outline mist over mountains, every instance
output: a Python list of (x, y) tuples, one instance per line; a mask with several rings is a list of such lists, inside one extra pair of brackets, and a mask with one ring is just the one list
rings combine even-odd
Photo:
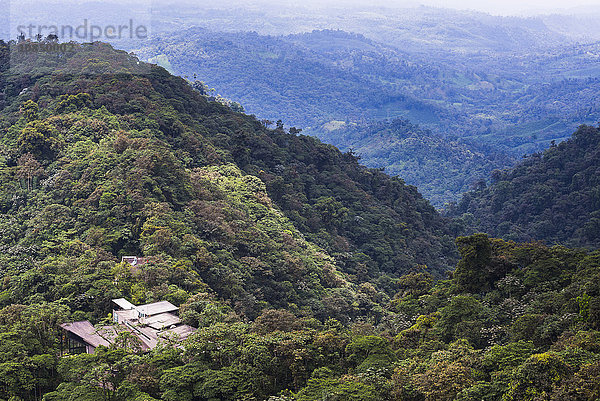
[[(21, 401), (382, 401), (586, 401), (600, 399), (600, 103), (600, 14), (573, 1), (568, 12), (513, 15), (522, 7), (555, 8), (559, 2), (452, 2), (479, 12), (412, 4), (350, 1), (305, 3), (227, 0), (219, 4), (190, 2), (3, 2), (6, 40), (0, 40), (0, 400)], [(49, 33), (53, 25), (75, 29), (79, 36)]]
[[(433, 177), (407, 181), (420, 188), (439, 208), (446, 202), (458, 200), (463, 190), (481, 179), (488, 180), (491, 169), (511, 166), (518, 157), (545, 149), (551, 141), (562, 142), (582, 123), (593, 124), (598, 120), (598, 101), (600, 70), (597, 65), (600, 49), (599, 14), (588, 8), (573, 8), (568, 11), (524, 17), (490, 15), (480, 11), (465, 11), (414, 4), (376, 5), (326, 3), (312, 6), (265, 2), (226, 2), (219, 5), (205, 5), (187, 2), (153, 3), (141, 1), (130, 5), (82, 2), (63, 8), (47, 4), (27, 3), (10, 9), (13, 23), (21, 19), (57, 23), (83, 20), (93, 14), (93, 23), (104, 26), (130, 16), (148, 27), (148, 37), (141, 40), (126, 37), (111, 41), (118, 47), (133, 51), (145, 60), (162, 65), (175, 74), (202, 81), (224, 98), (241, 104), (245, 110), (261, 119), (277, 120), (346, 148), (358, 145), (339, 141), (324, 128), (338, 123), (368, 125), (384, 120), (404, 119), (431, 131), (433, 135), (459, 142), (475, 154), (483, 152), (489, 160), (477, 180), (472, 174), (459, 178), (465, 182), (459, 190), (435, 183), (436, 192), (447, 194), (442, 197), (431, 192)], [(403, 153), (409, 162), (365, 155), (366, 164), (387, 169), (394, 174), (412, 176), (396, 166), (403, 164), (414, 166), (420, 155)]]

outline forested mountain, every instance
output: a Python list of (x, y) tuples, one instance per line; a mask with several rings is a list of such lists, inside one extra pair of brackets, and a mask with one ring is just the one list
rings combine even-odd
[[(321, 48), (325, 42), (327, 49), (347, 53), (357, 48), (362, 51), (377, 51), (383, 47), (359, 35), (331, 32), (318, 40), (320, 45), (316, 49), (296, 44), (296, 38), (263, 36), (252, 32), (244, 33), (219, 33), (200, 28), (191, 28), (186, 31), (154, 39), (148, 47), (136, 50), (136, 54), (156, 62), (167, 59), (175, 73), (189, 77), (198, 76), (224, 96), (241, 103), (248, 113), (256, 114), (260, 118), (283, 119), (286, 124), (307, 127), (318, 123), (344, 119), (350, 116), (367, 119), (377, 116), (413, 114), (437, 120), (443, 112), (441, 108), (426, 104), (382, 82), (377, 82), (360, 71), (355, 71), (340, 64), (344, 61), (322, 56)], [(398, 65), (394, 74), (414, 75), (413, 67), (407, 64), (403, 66)]]
[(327, 143), (336, 143), (342, 151), (352, 151), (361, 157), (361, 161), (370, 167), (385, 166), (385, 173), (401, 177), (408, 183), (417, 186), (420, 192), (437, 207), (443, 207), (446, 203), (459, 200), (463, 193), (469, 191), (485, 177), (489, 176), (493, 170), (511, 164), (512, 160), (500, 154), (494, 154), (474, 149), (455, 140), (449, 140), (412, 124), (404, 119), (362, 125), (340, 122), (327, 124), (320, 131), (319, 138)]
[(544, 240), (550, 243), (597, 248), (600, 244), (600, 129), (582, 125), (570, 140), (554, 146), (544, 152), (535, 154), (522, 161), (516, 168), (505, 171), (495, 171), (493, 177), (494, 183), (488, 187), (482, 185), (476, 190), (465, 194), (462, 200), (456, 205), (448, 209), (448, 214), (457, 217), (468, 231), (477, 230), (508, 239), (519, 241)]
[[(597, 67), (598, 44), (564, 45), (554, 48), (545, 47), (526, 53), (457, 53), (424, 55), (378, 42), (362, 35), (336, 30), (324, 30), (285, 36), (268, 36), (245, 32), (228, 33), (192, 28), (176, 33), (165, 33), (136, 52), (142, 57), (189, 78), (200, 77), (220, 95), (242, 104), (247, 112), (272, 121), (282, 119), (286, 125), (304, 129), (305, 134), (314, 135), (342, 149), (356, 149), (367, 166), (383, 168), (415, 185), (438, 207), (455, 200), (475, 181), (486, 178), (492, 169), (511, 167), (515, 159), (547, 148), (552, 141), (561, 142), (581, 123), (594, 124), (599, 116), (600, 71)], [(418, 150), (397, 141), (393, 149), (403, 149), (384, 157), (378, 152), (367, 151), (369, 147), (383, 149), (389, 145), (389, 136), (383, 135), (378, 127), (386, 119), (408, 120), (441, 137), (454, 148), (449, 168), (459, 175), (431, 183), (426, 167), (420, 176), (398, 166), (413, 166), (421, 156)], [(424, 164), (438, 164), (449, 156), (447, 146), (429, 146), (430, 154)], [(337, 125), (339, 120), (352, 127), (364, 127), (363, 134), (354, 129), (352, 134), (326, 128)]]
[[(332, 122), (341, 121), (362, 126), (386, 119), (406, 119), (443, 137), (472, 153), (484, 153), (487, 160), (474, 171), (485, 173), (501, 159), (500, 167), (511, 167), (514, 159), (546, 149), (552, 141), (561, 142), (581, 124), (595, 124), (600, 118), (600, 70), (598, 66), (600, 31), (600, 14), (596, 11), (574, 11), (568, 15), (544, 15), (527, 18), (496, 16), (478, 12), (429, 7), (406, 7), (390, 4), (346, 5), (341, 9), (329, 4), (268, 4), (264, 1), (178, 4), (154, 4), (151, 10), (146, 2), (116, 5), (107, 9), (102, 3), (85, 1), (63, 7), (35, 2), (10, 9), (13, 20), (34, 18), (58, 25), (93, 13), (95, 23), (112, 24), (122, 15), (131, 14), (151, 28), (153, 40), (147, 42), (123, 39), (116, 42), (120, 46), (191, 80), (197, 76), (223, 97), (242, 104), (249, 114), (304, 129), (304, 134), (329, 137), (328, 142), (339, 147), (362, 146), (339, 141), (320, 128)], [(446, 179), (434, 190), (426, 180), (411, 180), (437, 207), (455, 199), (464, 186)], [(398, 165), (414, 163), (414, 159), (383, 159), (366, 152), (362, 156), (365, 164), (395, 171)], [(445, 158), (444, 151), (432, 154), (432, 161)], [(458, 171), (470, 169), (468, 161)]]
[(229, 32), (252, 31), (267, 35), (284, 35), (324, 29), (334, 26), (342, 30), (359, 33), (371, 39), (423, 54), (458, 53), (472, 54), (505, 52), (510, 53), (551, 47), (573, 43), (600, 40), (600, 33), (596, 25), (600, 12), (587, 10), (577, 12), (526, 17), (508, 17), (471, 10), (459, 10), (450, 8), (387, 2), (363, 4), (356, 2), (340, 4), (309, 1), (302, 3), (272, 3), (262, 0), (247, 2), (224, 0), (218, 4), (202, 5), (192, 4), (175, 8), (158, 3), (155, 29), (160, 32), (173, 31), (191, 26), (203, 26), (212, 30)]
[[(362, 167), (354, 156), (310, 137), (285, 132), (281, 123), (272, 130), (253, 118), (214, 101), (182, 79), (103, 44), (78, 45), (69, 53), (10, 53), (2, 43), (0, 134), (0, 266), (2, 274), (0, 303), (0, 399), (96, 401), (321, 400), (531, 400), (534, 395), (547, 400), (586, 400), (599, 398), (600, 362), (600, 254), (580, 250), (492, 240), (481, 234), (452, 241), (447, 223), (414, 188), (377, 170)], [(199, 329), (178, 347), (168, 343), (143, 353), (127, 335), (93, 353), (62, 356), (58, 323), (86, 319), (102, 325), (111, 322), (111, 298), (125, 297), (136, 303), (167, 300), (180, 307), (182, 321)], [(136, 267), (119, 261), (122, 255), (144, 256), (148, 262)], [(575, 138), (596, 139), (596, 129), (587, 129)], [(456, 244), (461, 258), (448, 280), (441, 279), (457, 261)]]
[[(288, 134), (280, 128), (270, 131), (255, 119), (208, 100), (181, 78), (175, 78), (159, 67), (140, 66), (126, 53), (114, 53), (108, 46), (82, 46), (61, 68), (62, 59), (35, 55), (19, 64), (19, 53), (12, 56), (13, 67), (6, 75), (6, 104), (2, 119), (5, 166), (1, 214), (12, 231), (4, 237), (6, 247), (22, 251), (4, 253), (8, 266), (23, 263), (23, 253), (33, 254), (26, 246), (36, 243), (35, 251), (43, 261), (55, 241), (78, 240), (114, 255), (146, 253), (167, 255), (192, 262), (201, 254), (209, 276), (213, 265), (222, 264), (233, 281), (245, 263), (259, 271), (266, 261), (254, 260), (272, 240), (276, 250), (285, 238), (305, 251), (318, 247), (338, 259), (324, 264), (362, 281), (369, 277), (385, 287), (388, 280), (422, 263), (440, 274), (449, 266), (454, 249), (441, 217), (417, 191), (399, 180), (360, 166), (354, 157), (309, 137)], [(276, 252), (272, 255), (283, 270), (286, 263), (315, 267), (320, 264), (300, 255), (284, 257)], [(250, 309), (272, 301), (262, 299), (242, 303)], [(285, 302), (281, 294), (272, 297), (273, 302)], [(275, 274), (276, 281), (289, 281), (280, 274)], [(221, 281), (224, 289), (234, 287)], [(303, 245), (306, 238), (313, 246)]]
[(135, 52), (145, 59), (168, 61), (175, 73), (191, 77), (200, 76), (221, 95), (241, 103), (247, 111), (262, 118), (281, 119), (287, 124), (315, 132), (324, 123), (336, 120), (360, 123), (389, 118), (404, 118), (444, 135), (496, 151), (503, 151), (518, 157), (545, 149), (552, 140), (559, 142), (568, 138), (565, 134), (583, 123), (595, 123), (598, 118), (600, 71), (597, 67), (598, 44), (566, 44), (556, 47), (531, 48), (529, 52), (494, 52), (491, 48), (480, 53), (451, 52), (422, 54), (355, 34), (337, 30), (324, 30), (285, 36), (268, 36), (245, 32), (228, 33), (192, 28), (180, 32), (163, 34)]

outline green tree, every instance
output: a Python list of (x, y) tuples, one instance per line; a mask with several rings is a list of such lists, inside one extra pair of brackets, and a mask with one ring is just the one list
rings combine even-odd
[(39, 108), (38, 104), (31, 100), (26, 101), (21, 107), (21, 113), (25, 119), (28, 123), (38, 119)]
[(514, 373), (510, 382), (508, 391), (502, 398), (503, 401), (533, 401), (537, 399), (548, 399), (556, 386), (563, 380), (571, 377), (571, 368), (556, 354), (549, 352), (550, 353), (537, 354), (533, 355), (522, 364)]
[(480, 293), (491, 290), (494, 286), (495, 282), (504, 277), (508, 272), (510, 267), (502, 261), (493, 257), (493, 249), (492, 242), (486, 234), (476, 234), (469, 237), (459, 237), (456, 241), (461, 257), (453, 276), (459, 290), (474, 293)]
[(35, 178), (42, 174), (44, 170), (39, 162), (35, 158), (31, 153), (26, 153), (18, 159), (16, 176), (21, 179), (25, 180), (27, 187), (28, 192), (33, 189), (33, 183)]
[(21, 132), (18, 138), (18, 145), (21, 151), (20, 152), (33, 154), (38, 160), (51, 159), (54, 157), (60, 146), (60, 142), (55, 129), (51, 124), (46, 121), (35, 120), (27, 124), (25, 128)]

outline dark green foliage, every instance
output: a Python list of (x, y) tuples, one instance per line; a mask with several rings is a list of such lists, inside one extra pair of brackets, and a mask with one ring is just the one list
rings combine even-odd
[(517, 400), (530, 400), (540, 396), (546, 397), (553, 392), (555, 386), (571, 374), (569, 367), (560, 356), (553, 353), (535, 354), (528, 359), (514, 372), (509, 385), (509, 390), (503, 398), (510, 401)]
[(462, 258), (457, 266), (454, 277), (457, 284), (461, 290), (475, 293), (488, 291), (492, 289), (497, 281), (505, 276), (512, 267), (503, 260), (496, 258), (492, 260), (492, 250), (493, 244), (486, 234), (477, 234), (469, 237), (459, 237), (456, 242)]
[[(47, 355), (35, 356), (36, 364), (28, 364), (26, 369), (16, 362), (0, 365), (11, 377), (4, 390), (10, 394), (26, 394), (34, 388), (28, 383), (38, 383), (47, 400), (72, 399), (153, 400), (235, 400), (253, 397), (263, 399), (276, 395), (283, 400), (320, 400), (324, 397), (347, 400), (530, 400), (540, 397), (547, 399), (594, 399), (597, 395), (598, 362), (600, 358), (600, 333), (593, 330), (589, 322), (568, 315), (575, 301), (593, 281), (600, 268), (598, 255), (558, 248), (546, 248), (537, 244), (521, 245), (494, 240), (482, 267), (499, 257), (511, 262), (512, 269), (490, 289), (456, 294), (448, 301), (448, 290), (457, 291), (458, 282), (439, 282), (430, 288), (430, 281), (424, 286), (418, 284), (423, 273), (411, 273), (401, 280), (405, 286), (417, 282), (418, 292), (402, 290), (406, 296), (418, 297), (423, 305), (439, 305), (429, 317), (419, 316), (414, 326), (401, 332), (396, 341), (390, 342), (385, 336), (385, 325), (373, 326), (356, 324), (348, 328), (333, 320), (320, 324), (309, 319), (298, 319), (285, 310), (267, 310), (251, 324), (244, 323), (207, 295), (197, 294), (183, 308), (183, 315), (192, 311), (204, 316), (221, 316), (204, 326), (185, 343), (184, 349), (162, 347), (144, 355), (118, 342), (109, 349), (99, 348), (94, 355), (81, 355), (58, 360)], [(0, 312), (4, 339), (9, 337), (8, 331), (19, 327), (29, 330), (34, 321), (42, 342), (24, 342), (20, 347), (13, 344), (1, 353), (6, 359), (21, 352), (33, 353), (46, 351), (57, 345), (52, 331), (57, 318), (68, 318), (68, 311), (55, 307), (51, 310), (33, 304), (25, 314), (26, 307), (14, 305)], [(520, 292), (499, 290), (510, 286), (502, 283), (521, 281), (539, 260), (550, 256), (564, 263), (564, 269), (549, 272), (544, 281), (525, 284)], [(542, 335), (556, 317), (566, 322), (548, 342), (517, 339), (516, 328), (535, 320), (530, 338), (549, 338)], [(550, 296), (559, 283), (565, 296), (553, 306), (555, 312), (548, 313), (548, 307), (535, 298)], [(481, 241), (482, 237), (464, 238), (465, 243)], [(413, 331), (422, 334), (406, 342)], [(18, 333), (20, 341), (29, 337)]]
[[(2, 285), (0, 304), (9, 308), (16, 304), (41, 305), (59, 300), (73, 312), (60, 314), (59, 319), (88, 319), (99, 323), (111, 310), (110, 298), (125, 297), (137, 303), (166, 299), (182, 307), (182, 319), (201, 328), (238, 324), (237, 341), (244, 342), (244, 360), (214, 354), (218, 361), (200, 358), (200, 374), (177, 359), (150, 364), (151, 372), (143, 372), (139, 354), (127, 339), (119, 339), (114, 350), (56, 361), (35, 355), (56, 355), (56, 319), (49, 323), (54, 343), (26, 344), (27, 352), (38, 361), (6, 359), (2, 397), (18, 396), (26, 398), (55, 389), (47, 399), (131, 399), (148, 396), (170, 398), (202, 396), (208, 399), (235, 399), (248, 394), (266, 396), (288, 388), (298, 391), (314, 367), (324, 362), (338, 372), (347, 341), (321, 335), (313, 329), (332, 317), (344, 322), (361, 318), (377, 323), (391, 314), (383, 308), (394, 288), (393, 279), (417, 265), (429, 264), (438, 275), (448, 268), (454, 252), (443, 220), (415, 189), (380, 172), (359, 166), (357, 159), (313, 138), (283, 133), (281, 122), (273, 132), (253, 118), (238, 113), (195, 92), (184, 80), (171, 76), (159, 67), (149, 67), (144, 74), (135, 74), (136, 60), (103, 44), (81, 45), (63, 61), (37, 54), (14, 61), (20, 75), (4, 75), (8, 97), (3, 113), (2, 146), (7, 149), (0, 181), (0, 206)], [(296, 362), (296, 350), (284, 351), (278, 346), (300, 329), (322, 347), (303, 363)], [(144, 255), (148, 262), (136, 268), (118, 262), (121, 255)], [(190, 381), (180, 380), (177, 388), (161, 372), (190, 371)], [(11, 85), (26, 82), (34, 90), (10, 92)], [(388, 351), (385, 358), (365, 365), (388, 365), (394, 355)], [(279, 338), (264, 344), (254, 332)], [(283, 361), (265, 359), (267, 349)], [(350, 392), (361, 383), (343, 382)], [(238, 322), (253, 319), (252, 330)], [(60, 373), (47, 380), (45, 370)], [(149, 386), (138, 375), (152, 376)], [(158, 357), (169, 356), (169, 350), (160, 350)], [(53, 316), (45, 312), (39, 323)], [(85, 373), (80, 366), (96, 366)], [(36, 382), (38, 372), (46, 381)]]
[(34, 121), (27, 124), (22, 130), (18, 138), (18, 144), (19, 150), (23, 153), (30, 153), (39, 159), (52, 159), (58, 151), (60, 147), (60, 141), (54, 127), (45, 121)]
[(64, 94), (60, 96), (57, 102), (56, 109), (56, 113), (73, 112), (87, 107), (88, 108), (92, 106), (92, 99), (89, 93), (79, 93), (75, 95)]
[(571, 246), (596, 247), (600, 245), (600, 173), (598, 169), (600, 164), (600, 129), (582, 125), (571, 139), (549, 149), (542, 154), (532, 155), (515, 168), (498, 174), (493, 185), (466, 194), (458, 204), (448, 209), (448, 214), (460, 218), (468, 232), (475, 229), (508, 239), (519, 241), (542, 240), (555, 244), (563, 244)]
[[(0, 190), (0, 399), (46, 400), (175, 401), (262, 399), (301, 400), (406, 400), (423, 401), (541, 397), (573, 399), (596, 397), (600, 347), (598, 335), (600, 254), (556, 246), (551, 248), (538, 243), (520, 244), (491, 239), (481, 234), (456, 240), (463, 259), (450, 279), (434, 281), (451, 266), (455, 251), (445, 222), (415, 189), (378, 171), (361, 167), (355, 157), (312, 138), (265, 128), (263, 124), (194, 91), (187, 83), (154, 66), (142, 74), (109, 74), (105, 72), (136, 67), (132, 58), (101, 44), (81, 46), (67, 61), (82, 74), (62, 74), (55, 61), (44, 59), (25, 65), (31, 92), (10, 92), (2, 112)], [(144, 354), (129, 335), (120, 335), (111, 347), (97, 347), (95, 354), (60, 357), (59, 322), (87, 319), (104, 324), (110, 316), (112, 297), (139, 303), (166, 299), (181, 307), (181, 319), (199, 329), (179, 347), (164, 344)], [(131, 254), (147, 257), (147, 263), (134, 267), (118, 259)]]
[(58, 302), (27, 305), (29, 306), (14, 304), (0, 310), (0, 397), (7, 399), (14, 397), (20, 397), (25, 400), (38, 400), (40, 395), (55, 388), (61, 382), (56, 371), (57, 367), (60, 336), (57, 324), (63, 322), (69, 318), (69, 308)]
[[(369, 298), (359, 301), (349, 283), (368, 281), (392, 294), (391, 280), (419, 264), (427, 265), (438, 275), (448, 268), (455, 253), (442, 218), (413, 188), (378, 171), (362, 168), (354, 157), (309, 137), (282, 133), (281, 124), (272, 132), (253, 118), (238, 113), (197, 93), (183, 80), (170, 75), (160, 68), (147, 66), (139, 75), (136, 60), (103, 44), (79, 46), (68, 58), (67, 68), (49, 56), (34, 55), (14, 64), (35, 90), (10, 99), (3, 116), (12, 121), (1, 139), (10, 152), (0, 194), (1, 217), (7, 229), (2, 246), (16, 251), (3, 254), (5, 274), (14, 276), (4, 298), (25, 302), (36, 291), (49, 300), (88, 291), (105, 294), (105, 298), (78, 302), (75, 309), (97, 318), (108, 311), (108, 298), (120, 295), (131, 297), (137, 302), (166, 296), (181, 304), (195, 291), (208, 287), (240, 313), (254, 319), (266, 307), (286, 308), (321, 319), (334, 316), (344, 321), (371, 308), (373, 316), (382, 317)], [(99, 280), (108, 280), (120, 255), (135, 254), (153, 257), (142, 273), (118, 268), (123, 277), (117, 288), (68, 276), (67, 267), (73, 258)], [(121, 74), (93, 74), (100, 62)], [(188, 316), (193, 321), (205, 320), (201, 311)], [(44, 275), (39, 266), (51, 266)], [(19, 275), (26, 271), (36, 279)]]
[(399, 176), (409, 184), (414, 185), (437, 207), (442, 207), (446, 203), (459, 200), (462, 193), (472, 189), (475, 183), (490, 175), (493, 170), (512, 164), (510, 158), (488, 151), (478, 150), (475, 146), (467, 145), (456, 140), (450, 140), (425, 129), (416, 126), (405, 120), (397, 119), (390, 121), (367, 124), (348, 124), (341, 122), (334, 126), (327, 125), (317, 135), (325, 142), (334, 144), (344, 151), (351, 151), (361, 157), (361, 162), (368, 166), (384, 168), (386, 173)]
[(299, 392), (296, 398), (299, 401), (315, 401), (322, 400), (325, 396), (329, 399), (334, 399), (354, 401), (373, 401), (378, 400), (377, 389), (372, 386), (362, 383), (354, 378), (341, 378), (325, 379), (311, 378), (306, 388)]

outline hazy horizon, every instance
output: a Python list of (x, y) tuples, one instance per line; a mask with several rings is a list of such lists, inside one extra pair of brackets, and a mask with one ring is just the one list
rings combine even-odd
[(496, 15), (525, 16), (554, 13), (567, 14), (584, 12), (590, 9), (600, 11), (600, 6), (596, 1), (588, 0), (574, 0), (570, 1), (560, 0), (528, 0), (524, 1), (514, 0), (490, 0), (483, 2), (476, 0), (394, 0), (390, 1), (380, 0), (307, 0), (302, 1), (292, 0), (240, 0), (236, 1), (232, 0), (221, 1), (219, 5), (210, 4), (204, 5), (198, 2), (182, 0), (165, 2), (153, 1), (154, 5), (162, 5), (166, 3), (177, 4), (193, 4), (199, 7), (219, 8), (225, 5), (241, 6), (258, 5), (262, 6), (270, 4), (281, 7), (314, 7), (318, 8), (339, 7), (381, 7), (394, 8), (417, 7), (421, 5), (442, 8), (478, 11)]
[[(529, 15), (553, 13), (570, 14), (592, 9), (600, 11), (600, 4), (593, 0), (527, 0), (523, 1), (517, 0), (488, 0), (484, 2), (476, 0), (343, 0), (221, 0), (218, 5), (211, 2), (201, 2), (190, 0), (170, 0), (166, 1), (152, 0), (134, 0), (126, 4), (142, 4), (160, 7), (170, 4), (179, 4), (194, 5), (199, 8), (217, 8), (235, 6), (267, 5), (302, 8), (307, 7), (325, 8), (332, 7), (381, 7), (394, 8), (417, 7), (421, 5), (443, 8), (462, 10), (471, 10), (500, 15)], [(0, 4), (16, 7), (30, 3), (37, 4), (64, 4), (65, 0), (46, 0), (42, 2), (31, 0), (27, 0), (17, 3), (5, 0), (0, 0)], [(68, 2), (72, 4), (96, 3), (99, 1), (80, 0)], [(123, 5), (120, 0), (110, 0), (102, 3), (115, 3)]]

